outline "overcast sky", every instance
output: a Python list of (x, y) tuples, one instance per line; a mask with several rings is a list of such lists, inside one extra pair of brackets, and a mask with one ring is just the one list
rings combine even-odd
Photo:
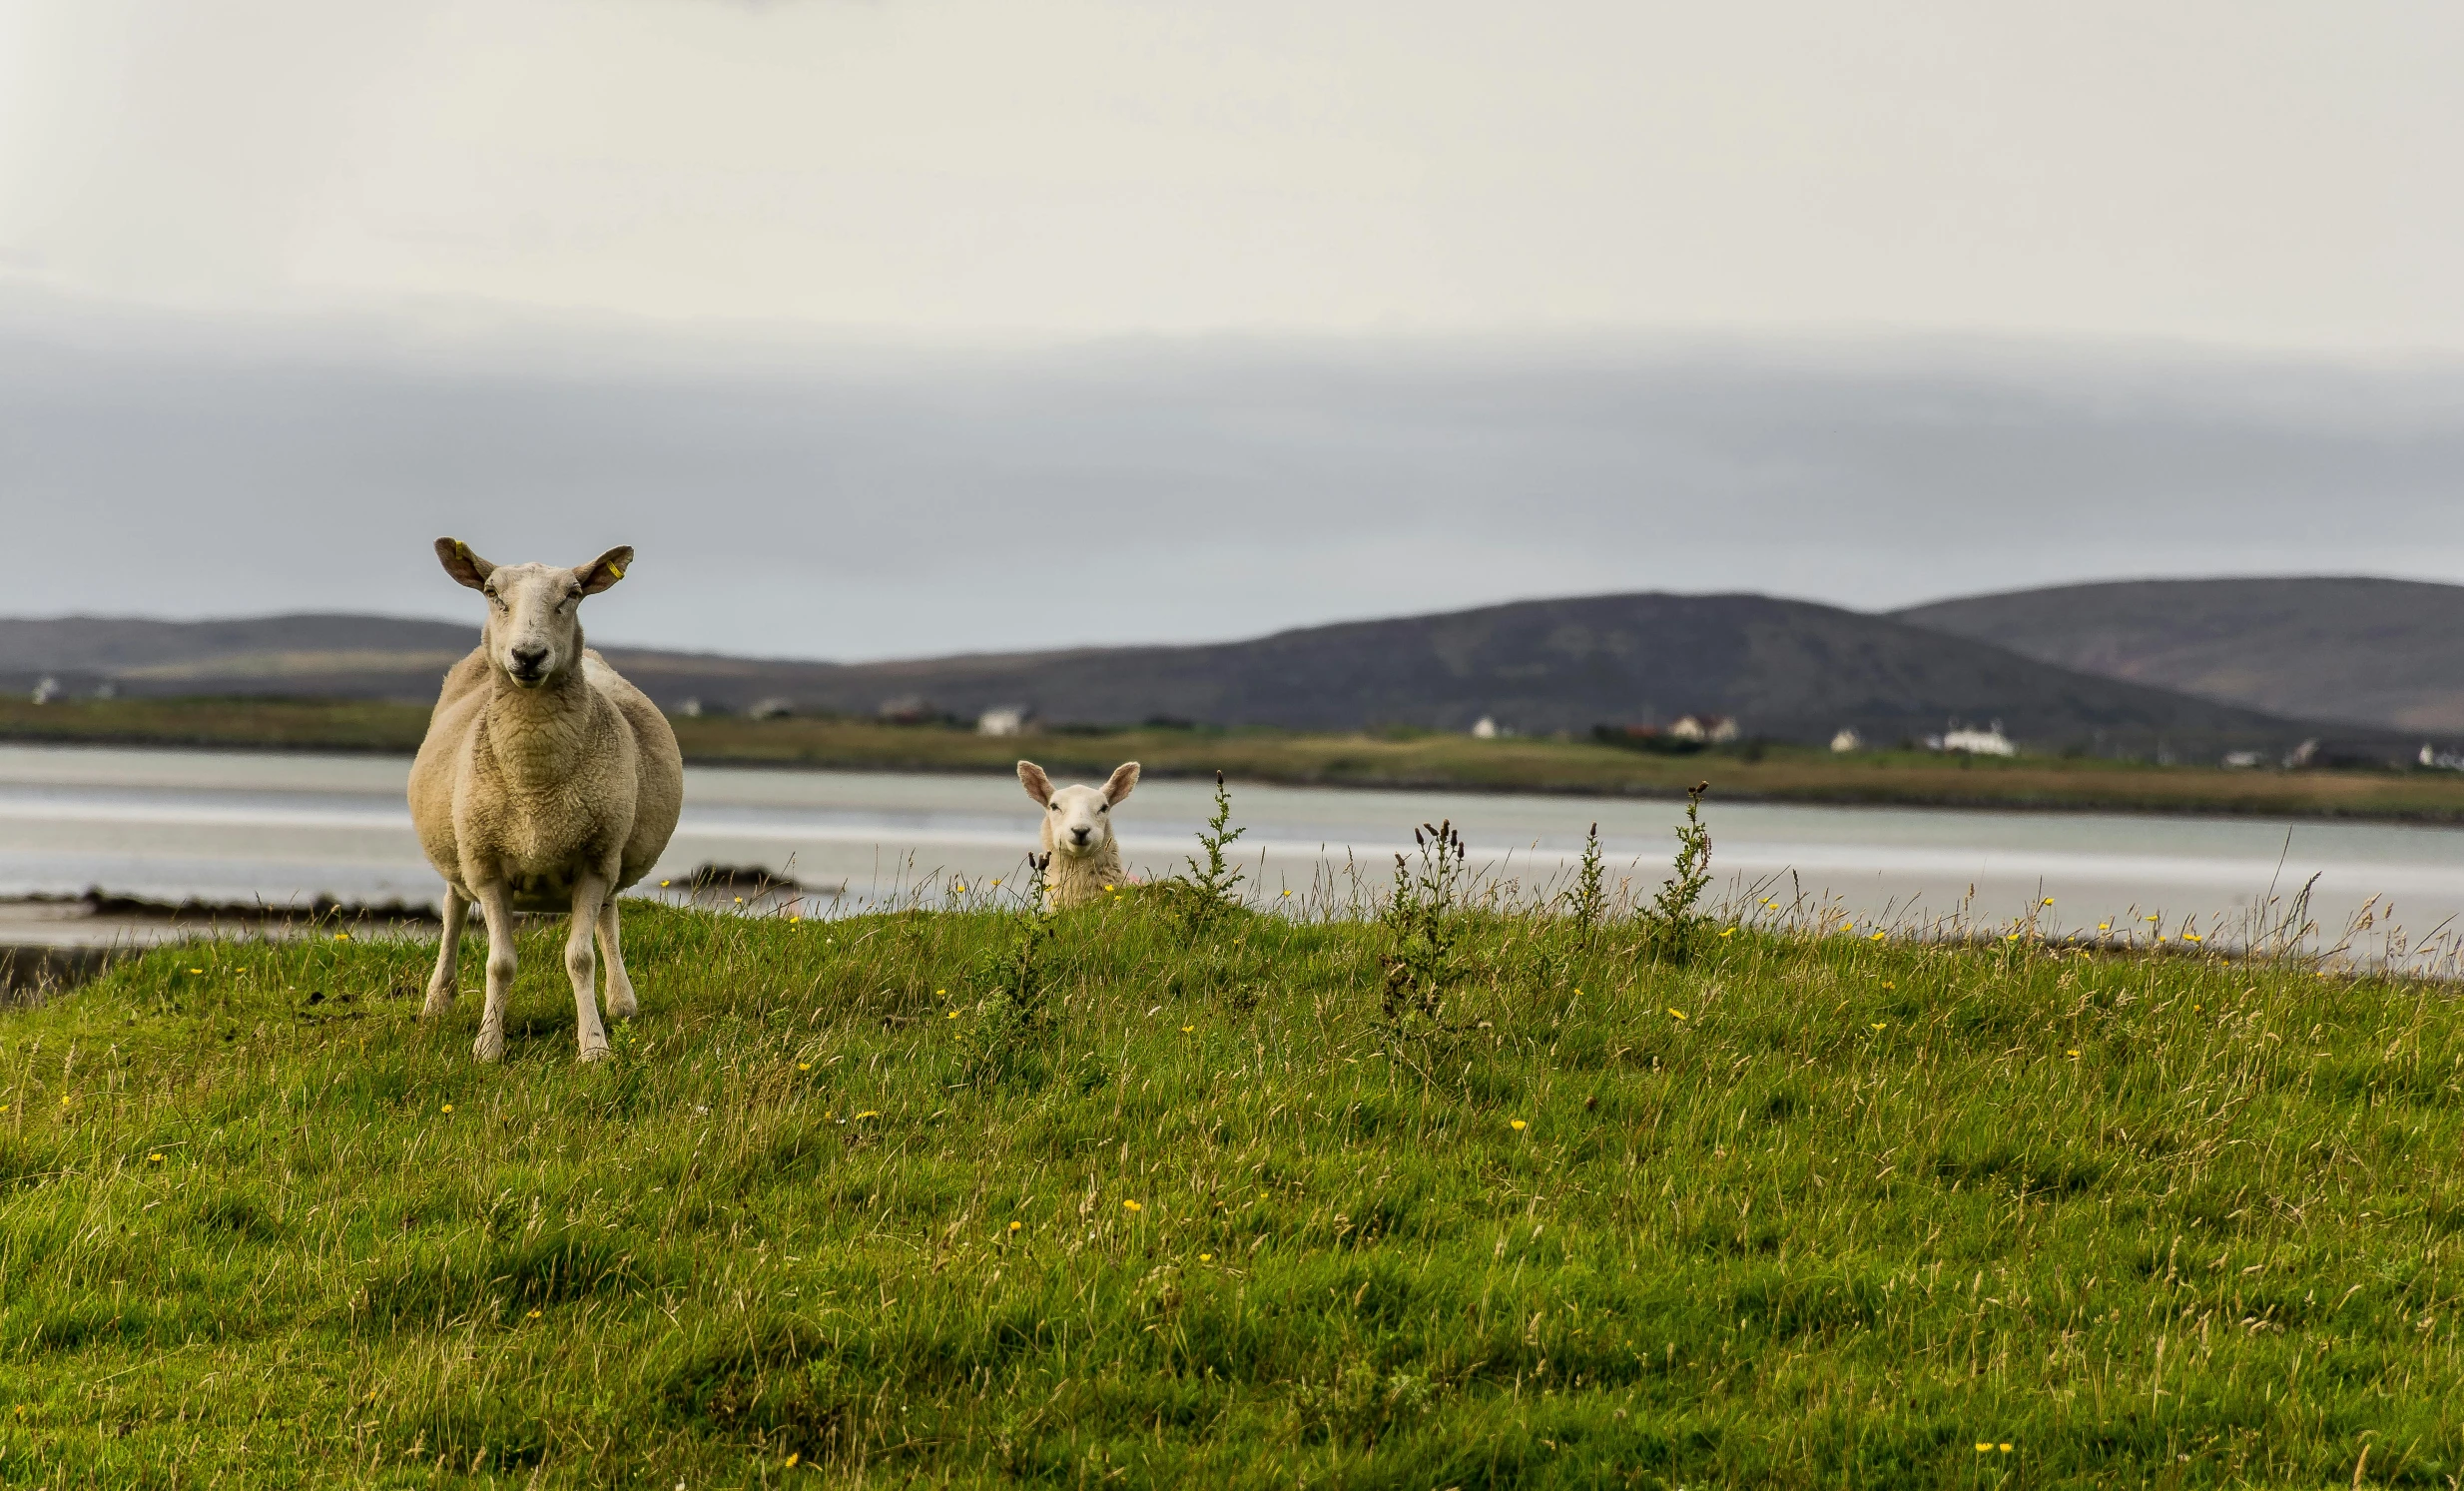
[(1534, 594), (1644, 587), (1760, 589), (1867, 605), (2099, 574), (2359, 570), (2464, 579), (2451, 517), (2464, 490), (2464, 6), (2420, 4), (1690, 5), (874, 0), (503, 0), (347, 7), (303, 0), (18, 0), (0, 9), (0, 490), (16, 552), (0, 613), (229, 614), (316, 605), (460, 614), (420, 545), (450, 529), (498, 557), (579, 557), (618, 540), (643, 549), (637, 581), (595, 602), (602, 637), (810, 656), (1240, 634), (1298, 622)]

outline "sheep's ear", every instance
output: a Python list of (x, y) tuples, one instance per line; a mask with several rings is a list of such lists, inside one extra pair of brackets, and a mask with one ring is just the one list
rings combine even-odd
[(1019, 760), (1016, 765), (1016, 773), (1028, 796), (1039, 805), (1048, 806), (1054, 791), (1047, 775), (1039, 765), (1027, 760)]
[(584, 594), (595, 594), (608, 588), (621, 578), (633, 563), (634, 550), (629, 546), (619, 546), (609, 550), (587, 564), (575, 568), (574, 573)]
[(459, 583), (469, 588), (480, 589), (497, 566), (477, 555), (463, 541), (450, 537), (440, 537), (435, 542), (435, 550), (446, 572)]
[(1127, 797), (1135, 787), (1140, 777), (1140, 764), (1133, 761), (1120, 765), (1111, 775), (1104, 786), (1103, 793), (1107, 804), (1116, 804)]

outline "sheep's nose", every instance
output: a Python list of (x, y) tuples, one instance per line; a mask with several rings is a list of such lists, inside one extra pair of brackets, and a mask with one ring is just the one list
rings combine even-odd
[(547, 647), (514, 647), (510, 652), (516, 671), (527, 674), (541, 671), (548, 657)]
[(1090, 830), (1084, 827), (1078, 827), (1071, 830), (1074, 842), (1082, 846), (1089, 842)]

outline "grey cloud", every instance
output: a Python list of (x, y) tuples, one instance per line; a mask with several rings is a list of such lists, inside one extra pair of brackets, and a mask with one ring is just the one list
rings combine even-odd
[(577, 334), (444, 346), (205, 327), (94, 326), (56, 313), (0, 329), (0, 474), (21, 554), (5, 609), (197, 615), (329, 607), (461, 616), (466, 598), (435, 575), (426, 540), (453, 531), (496, 557), (578, 558), (619, 540), (642, 550), (635, 580), (593, 603), (602, 639), (836, 658), (1252, 634), (1296, 624), (1526, 596), (1627, 589), (1764, 590), (1870, 607), (2072, 577), (2164, 573), (2369, 571), (2464, 579), (2464, 546), (2448, 530), (2464, 480), (2464, 375), (2453, 369), (2246, 363), (2147, 351), (1934, 345), (1152, 342), (1008, 352), (763, 348), (634, 339), (613, 354)]

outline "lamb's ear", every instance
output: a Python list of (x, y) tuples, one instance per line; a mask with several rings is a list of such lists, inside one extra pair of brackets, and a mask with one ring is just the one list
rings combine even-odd
[(469, 588), (480, 589), (497, 566), (477, 555), (463, 541), (450, 537), (440, 537), (435, 542), (435, 550), (446, 572), (459, 583)]
[(1107, 804), (1116, 804), (1127, 797), (1135, 787), (1140, 777), (1140, 764), (1133, 761), (1120, 765), (1109, 777), (1103, 789), (1103, 793)]
[(1027, 760), (1019, 760), (1016, 765), (1016, 773), (1028, 796), (1040, 806), (1048, 806), (1054, 791), (1047, 775), (1039, 765)]
[(609, 550), (587, 564), (575, 568), (574, 573), (584, 594), (595, 594), (608, 588), (621, 578), (633, 563), (634, 550), (629, 546), (619, 546)]

